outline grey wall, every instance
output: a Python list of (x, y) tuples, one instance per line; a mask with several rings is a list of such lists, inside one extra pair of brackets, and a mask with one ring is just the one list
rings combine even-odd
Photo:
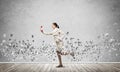
[[(97, 36), (108, 33), (111, 36), (117, 40), (119, 40), (120, 38), (120, 20), (120, 1), (118, 0), (0, 0), (0, 42), (5, 39), (6, 41), (9, 37), (9, 34), (14, 34), (14, 35), (13, 39), (22, 40), (27, 40), (25, 39), (32, 40), (31, 36), (32, 34), (36, 37), (34, 38), (35, 42), (35, 46), (39, 47), (40, 43), (41, 45), (40, 40), (44, 40), (48, 43), (52, 43), (51, 44), (54, 42), (51, 36), (45, 36), (40, 33), (39, 29), (41, 25), (43, 25), (46, 32), (52, 31), (52, 30), (51, 26), (52, 22), (56, 22), (60, 25), (61, 29), (65, 32), (70, 32), (70, 37), (78, 38), (83, 42), (91, 40), (95, 41), (97, 43), (98, 41)], [(101, 57), (100, 61), (119, 61), (119, 59), (116, 59), (117, 57), (114, 58), (114, 60), (112, 59), (113, 57), (109, 56), (111, 57), (107, 60), (106, 56), (102, 58)], [(43, 57), (38, 61), (41, 61), (43, 58), (43, 61), (50, 61)], [(84, 59), (82, 61), (88, 61), (90, 60)], [(8, 36), (5, 38), (2, 36), (4, 35)], [(2, 57), (1, 60), (2, 62)]]

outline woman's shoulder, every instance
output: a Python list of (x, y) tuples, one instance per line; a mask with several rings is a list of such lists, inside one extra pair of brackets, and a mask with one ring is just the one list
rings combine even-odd
[(61, 29), (57, 28), (56, 27), (56, 31), (61, 32), (63, 32)]
[(63, 30), (59, 29), (59, 32), (63, 34), (65, 32)]

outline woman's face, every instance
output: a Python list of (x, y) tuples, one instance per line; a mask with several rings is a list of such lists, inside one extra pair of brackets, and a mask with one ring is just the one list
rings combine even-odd
[(53, 24), (52, 23), (52, 28), (55, 29), (57, 27)]

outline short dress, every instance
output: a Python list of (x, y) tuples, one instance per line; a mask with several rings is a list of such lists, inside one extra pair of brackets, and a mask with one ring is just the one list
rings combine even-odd
[(58, 28), (55, 28), (53, 31), (48, 33), (44, 32), (43, 33), (43, 34), (48, 35), (52, 35), (53, 36), (57, 47), (56, 46), (56, 51), (62, 52), (61, 51), (63, 50), (64, 42), (63, 43), (64, 36), (64, 32)]

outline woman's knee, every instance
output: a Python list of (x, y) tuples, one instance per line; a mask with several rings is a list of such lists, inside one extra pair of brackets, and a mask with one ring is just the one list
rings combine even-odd
[(59, 54), (60, 56), (61, 52), (57, 51), (56, 51), (58, 56)]

